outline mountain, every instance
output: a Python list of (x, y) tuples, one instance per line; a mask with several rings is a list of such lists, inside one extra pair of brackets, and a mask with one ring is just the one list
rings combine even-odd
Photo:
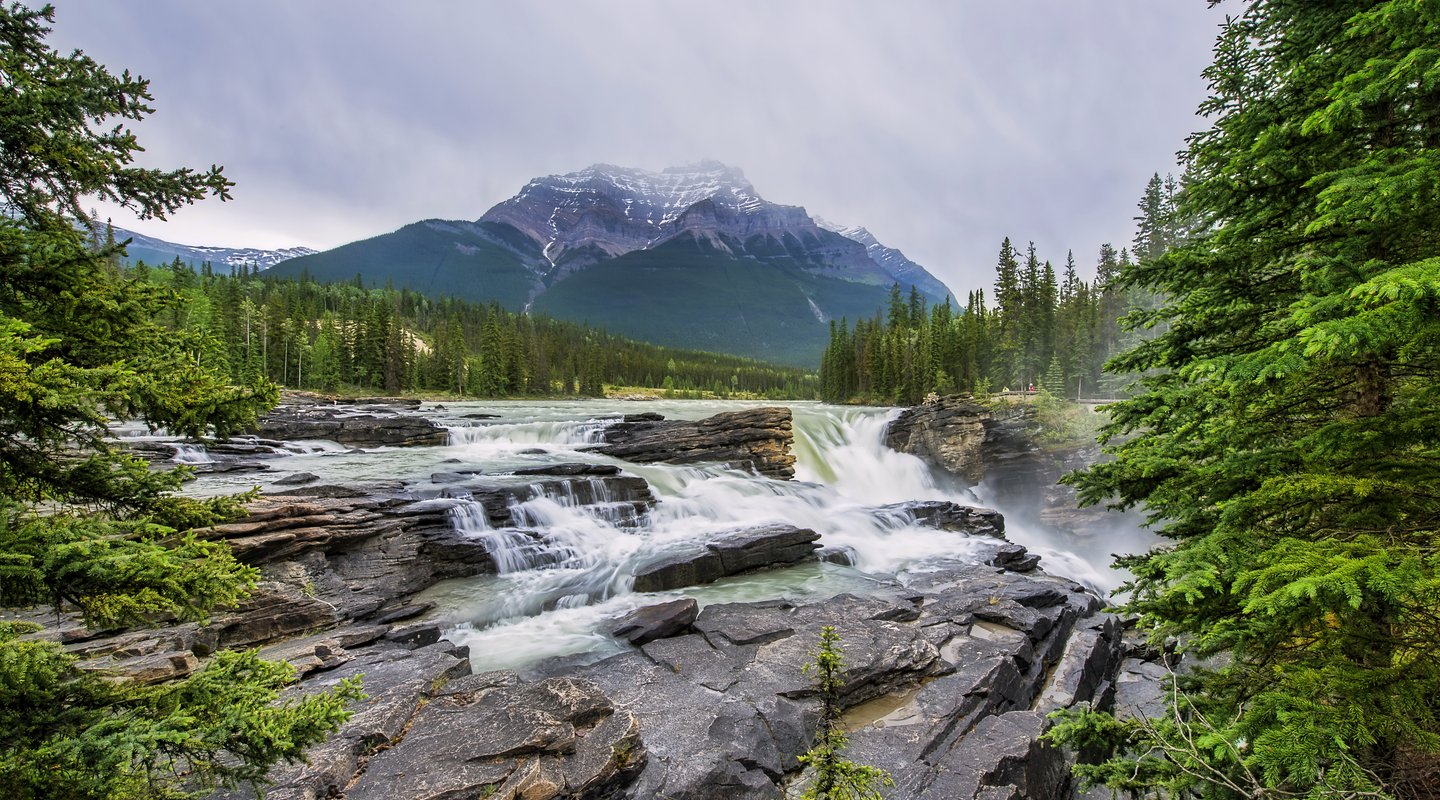
[(944, 298), (949, 292), (948, 288), (920, 265), (907, 257), (900, 250), (883, 245), (870, 231), (863, 227), (844, 227), (816, 217), (815, 222), (821, 227), (835, 232), (864, 246), (869, 257), (897, 282), (904, 286), (913, 284), (926, 296), (932, 298)]
[(253, 248), (228, 248), (177, 244), (117, 227), (113, 229), (116, 241), (132, 240), (126, 248), (126, 258), (131, 261), (142, 261), (153, 265), (173, 262), (177, 258), (196, 267), (208, 262), (215, 267), (238, 267), (242, 265), (258, 266), (262, 270), (289, 259), (316, 254), (315, 250), (304, 247), (287, 248), (272, 250)]
[(944, 285), (897, 250), (823, 227), (802, 208), (763, 200), (740, 170), (714, 161), (657, 172), (600, 164), (572, 173), (537, 178), (474, 221), (425, 220), (373, 238), (288, 261), (272, 270), (278, 277), (307, 275), (323, 281), (345, 281), (360, 275), (368, 282), (499, 303), (514, 310), (528, 309), (660, 344), (733, 353), (784, 363), (815, 365), (827, 341), (830, 319), (868, 317), (885, 304), (891, 284), (914, 285), (933, 303), (949, 294)]

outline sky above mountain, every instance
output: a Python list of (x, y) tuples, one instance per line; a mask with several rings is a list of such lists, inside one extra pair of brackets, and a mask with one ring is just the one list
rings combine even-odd
[(99, 214), (145, 234), (188, 244), (328, 248), (425, 218), (475, 219), (537, 176), (568, 172), (601, 162), (655, 169), (712, 158), (740, 167), (764, 199), (798, 206), (838, 224), (864, 226), (961, 292), (991, 283), (1000, 238), (1035, 241), (1042, 256), (1059, 264), (1069, 248), (1088, 273), (1101, 242), (1129, 243), (1138, 199), (1150, 173), (1172, 171), (1186, 135), (1205, 126), (1194, 110), (1206, 93), (1201, 73), (1226, 5), (1211, 11), (1204, 0), (1016, 0), (1000, 3), (727, 0), (723, 2), (437, 2), (418, 5), (356, 1), (220, 0), (216, 2), (59, 0), (52, 44), (82, 50), (114, 70), (125, 68), (151, 79), (157, 113), (138, 127), (145, 165), (222, 165), (237, 184), (232, 202), (207, 201), (164, 222), (139, 221), (97, 203)]

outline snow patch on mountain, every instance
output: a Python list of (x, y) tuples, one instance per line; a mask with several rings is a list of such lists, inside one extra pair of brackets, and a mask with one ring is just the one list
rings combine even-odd
[(305, 247), (297, 247), (274, 249), (250, 248), (230, 248), (200, 245), (186, 245), (174, 243), (117, 227), (112, 230), (116, 242), (131, 241), (127, 247), (127, 255), (133, 260), (144, 260), (151, 263), (171, 261), (176, 257), (195, 266), (208, 262), (215, 267), (238, 267), (244, 265), (266, 269), (288, 259), (314, 254), (318, 251)]

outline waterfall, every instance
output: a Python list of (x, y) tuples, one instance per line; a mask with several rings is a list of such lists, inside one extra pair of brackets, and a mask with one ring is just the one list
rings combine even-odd
[[(449, 589), (455, 594), (440, 602), (453, 609), (451, 640), (471, 646), (478, 665), (488, 669), (522, 664), (540, 657), (582, 652), (603, 653), (616, 645), (603, 635), (602, 622), (636, 607), (684, 594), (704, 603), (783, 596), (796, 598), (870, 589), (870, 575), (900, 574), (956, 562), (976, 563), (990, 552), (994, 541), (919, 525), (908, 511), (882, 506), (909, 501), (945, 501), (982, 506), (986, 487), (967, 487), (952, 476), (936, 473), (920, 460), (884, 446), (884, 429), (896, 410), (800, 404), (793, 407), (797, 481), (780, 481), (714, 465), (631, 464), (587, 451), (606, 420), (545, 419), (451, 428), (451, 458), (501, 473), (507, 463), (611, 463), (646, 480), (660, 502), (642, 516), (602, 478), (583, 477), (532, 484), (512, 497), (504, 526), (495, 528), (479, 502), (462, 500), (451, 514), (457, 532), (486, 541), (499, 575)], [(682, 549), (692, 549), (722, 532), (778, 523), (814, 529), (825, 546), (847, 547), (857, 556), (855, 569), (826, 564), (763, 572), (672, 593), (638, 594), (631, 589), (632, 575), (643, 565)], [(1042, 568), (1108, 590), (1120, 581), (1105, 561), (1026, 520), (1034, 514), (1007, 514), (1008, 537), (1042, 555)], [(702, 416), (735, 407), (674, 404), (685, 415)]]
[[(831, 485), (839, 495), (854, 501), (877, 505), (915, 500), (952, 500), (956, 498), (940, 489), (930, 469), (918, 458), (892, 450), (884, 444), (884, 431), (890, 420), (900, 413), (899, 409), (857, 409), (825, 410), (815, 409), (796, 413), (795, 440), (797, 479)], [(973, 504), (974, 497), (961, 500)]]
[(510, 448), (543, 444), (570, 447), (599, 443), (602, 432), (613, 420), (592, 419), (583, 421), (556, 421), (550, 420), (533, 422), (462, 425), (447, 426), (450, 446), (471, 446), (498, 448)]
[(454, 530), (462, 536), (483, 542), (495, 565), (497, 574), (506, 575), (552, 566), (563, 561), (565, 556), (546, 547), (543, 537), (537, 532), (515, 528), (495, 529), (490, 524), (488, 513), (483, 505), (472, 498), (459, 500), (449, 513)]
[(176, 463), (193, 465), (214, 463), (214, 459), (208, 452), (203, 445), (180, 443), (176, 443), (174, 455), (172, 459)]

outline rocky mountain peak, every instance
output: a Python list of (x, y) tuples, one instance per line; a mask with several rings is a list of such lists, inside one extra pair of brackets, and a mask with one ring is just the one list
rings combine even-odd
[(575, 172), (538, 178), (527, 183), (516, 196), (491, 208), (478, 222), (509, 225), (534, 241), (548, 263), (551, 281), (605, 259), (656, 246), (686, 234), (718, 242), (727, 237), (739, 241), (758, 234), (778, 237), (789, 231), (813, 235), (819, 231), (802, 208), (771, 203), (761, 198), (739, 169), (717, 161), (702, 161), (691, 165), (667, 168), (659, 172), (600, 163)]

